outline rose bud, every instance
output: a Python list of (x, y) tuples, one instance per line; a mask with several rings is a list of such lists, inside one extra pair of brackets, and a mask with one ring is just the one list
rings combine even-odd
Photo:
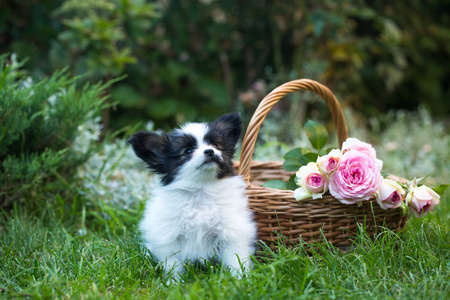
[(383, 179), (380, 189), (376, 193), (376, 201), (380, 206), (383, 210), (397, 208), (401, 206), (403, 202), (401, 197), (406, 193), (404, 189), (396, 182), (392, 180), (388, 179)]
[(340, 160), (341, 154), (340, 150), (338, 149), (333, 149), (328, 155), (322, 156), (317, 159), (317, 165), (319, 170), (321, 174), (327, 177), (336, 171), (337, 168)]
[(440, 200), (440, 196), (434, 191), (430, 188), (424, 185), (419, 187), (415, 187), (411, 186), (408, 194), (406, 198), (406, 201), (409, 207), (411, 212), (417, 217), (426, 216), (428, 212), (434, 208), (435, 206), (439, 204)]

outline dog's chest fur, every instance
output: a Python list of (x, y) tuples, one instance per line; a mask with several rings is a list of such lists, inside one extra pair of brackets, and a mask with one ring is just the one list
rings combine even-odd
[(188, 201), (186, 201), (186, 206), (181, 210), (180, 217), (188, 223), (192, 223), (192, 225), (198, 224), (200, 226), (204, 226), (201, 224), (209, 224), (208, 228), (209, 227), (215, 227), (216, 222), (213, 220), (217, 221), (217, 217), (219, 217), (219, 213), (217, 205), (213, 200), (213, 196), (209, 194), (201, 191), (195, 193), (191, 193), (188, 198)]
[(178, 240), (193, 239), (198, 241), (196, 242), (206, 241), (209, 243), (213, 242), (218, 243), (223, 227), (220, 221), (222, 219), (219, 208), (212, 195), (202, 191), (191, 193), (188, 197), (188, 201), (186, 201), (186, 205), (180, 212), (178, 222), (180, 225), (180, 230)]
[(157, 257), (169, 248), (172, 254), (180, 251), (187, 257), (197, 256), (205, 258), (211, 258), (231, 240), (238, 236), (240, 231), (244, 230), (251, 217), (246, 207), (246, 200), (244, 196), (244, 184), (240, 178), (230, 177), (208, 185), (201, 188), (183, 185), (181, 181), (176, 183), (171, 187), (164, 187), (155, 191), (154, 200), (147, 207), (141, 224), (141, 228), (148, 246)]

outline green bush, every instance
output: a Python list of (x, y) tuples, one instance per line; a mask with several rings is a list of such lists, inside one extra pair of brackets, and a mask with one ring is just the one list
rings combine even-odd
[(75, 168), (88, 158), (93, 148), (77, 149), (71, 147), (78, 133), (78, 127), (85, 122), (92, 121), (104, 107), (103, 91), (109, 85), (100, 83), (92, 85), (86, 84), (79, 90), (76, 85), (77, 78), (70, 78), (65, 70), (55, 72), (51, 77), (35, 82), (20, 69), (22, 63), (18, 63), (14, 54), (9, 61), (6, 55), (1, 55), (0, 60), (1, 71), (0, 76), (0, 207), (8, 206), (17, 201), (23, 201), (25, 194), (29, 195), (26, 200), (31, 202), (38, 191), (60, 191), (65, 187), (62, 183), (74, 173)]
[[(296, 78), (311, 78), (326, 84), (342, 101), (363, 114), (365, 118), (379, 117), (391, 109), (415, 110), (420, 103), (430, 109), (434, 118), (447, 118), (450, 112), (449, 87), (450, 19), (443, 12), (448, 10), (448, 5), (442, 1), (394, 1), (330, 0), (250, 1), (112, 0), (23, 0), (19, 1), (0, 1), (0, 52), (16, 52), (21, 57), (28, 57), (27, 68), (38, 74), (50, 74), (55, 70), (68, 66), (72, 74), (89, 74), (84, 80), (108, 79), (126, 73), (128, 78), (111, 87), (111, 97), (119, 104), (111, 112), (110, 128), (118, 129), (136, 122), (152, 120), (158, 128), (168, 129), (187, 120), (212, 120), (224, 111), (239, 110), (247, 117), (266, 93), (283, 82)], [(280, 112), (301, 115), (305, 109), (322, 111), (322, 107), (293, 108), (281, 102)], [(262, 82), (268, 87), (255, 95), (255, 86)]]

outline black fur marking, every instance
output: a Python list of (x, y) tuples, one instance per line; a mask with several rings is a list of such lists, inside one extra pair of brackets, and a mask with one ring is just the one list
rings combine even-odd
[(168, 135), (159, 135), (155, 133), (151, 132), (142, 131), (133, 135), (127, 142), (131, 144), (136, 155), (140, 158), (147, 164), (150, 169), (159, 174), (163, 174), (166, 172), (164, 151), (165, 147), (169, 140)]
[(242, 119), (239, 113), (232, 113), (224, 115), (212, 123), (208, 124), (209, 129), (204, 138), (205, 142), (214, 146), (222, 152), (222, 160), (218, 161), (219, 170), (218, 177), (220, 179), (225, 177), (234, 175), (233, 164), (233, 156), (235, 152), (235, 146), (241, 133)]
[(192, 135), (188, 134), (159, 135), (155, 133), (147, 132), (139, 132), (132, 136), (128, 141), (132, 146), (137, 156), (142, 159), (153, 172), (162, 175), (161, 182), (164, 185), (168, 185), (173, 181), (181, 166), (185, 164), (193, 155), (186, 153), (186, 149), (193, 149), (197, 148), (197, 141)]

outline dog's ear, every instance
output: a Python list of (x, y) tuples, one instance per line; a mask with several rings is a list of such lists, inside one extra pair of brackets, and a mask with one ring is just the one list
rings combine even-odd
[(163, 174), (165, 173), (164, 166), (165, 157), (164, 153), (165, 153), (164, 149), (168, 139), (166, 134), (160, 135), (152, 132), (142, 131), (133, 135), (127, 142), (131, 144), (136, 155), (140, 158), (145, 162), (146, 162), (149, 168), (158, 173)]
[(230, 113), (222, 116), (212, 123), (211, 126), (220, 132), (224, 133), (227, 138), (235, 145), (237, 142), (240, 136), (242, 128), (242, 118), (240, 113)]

